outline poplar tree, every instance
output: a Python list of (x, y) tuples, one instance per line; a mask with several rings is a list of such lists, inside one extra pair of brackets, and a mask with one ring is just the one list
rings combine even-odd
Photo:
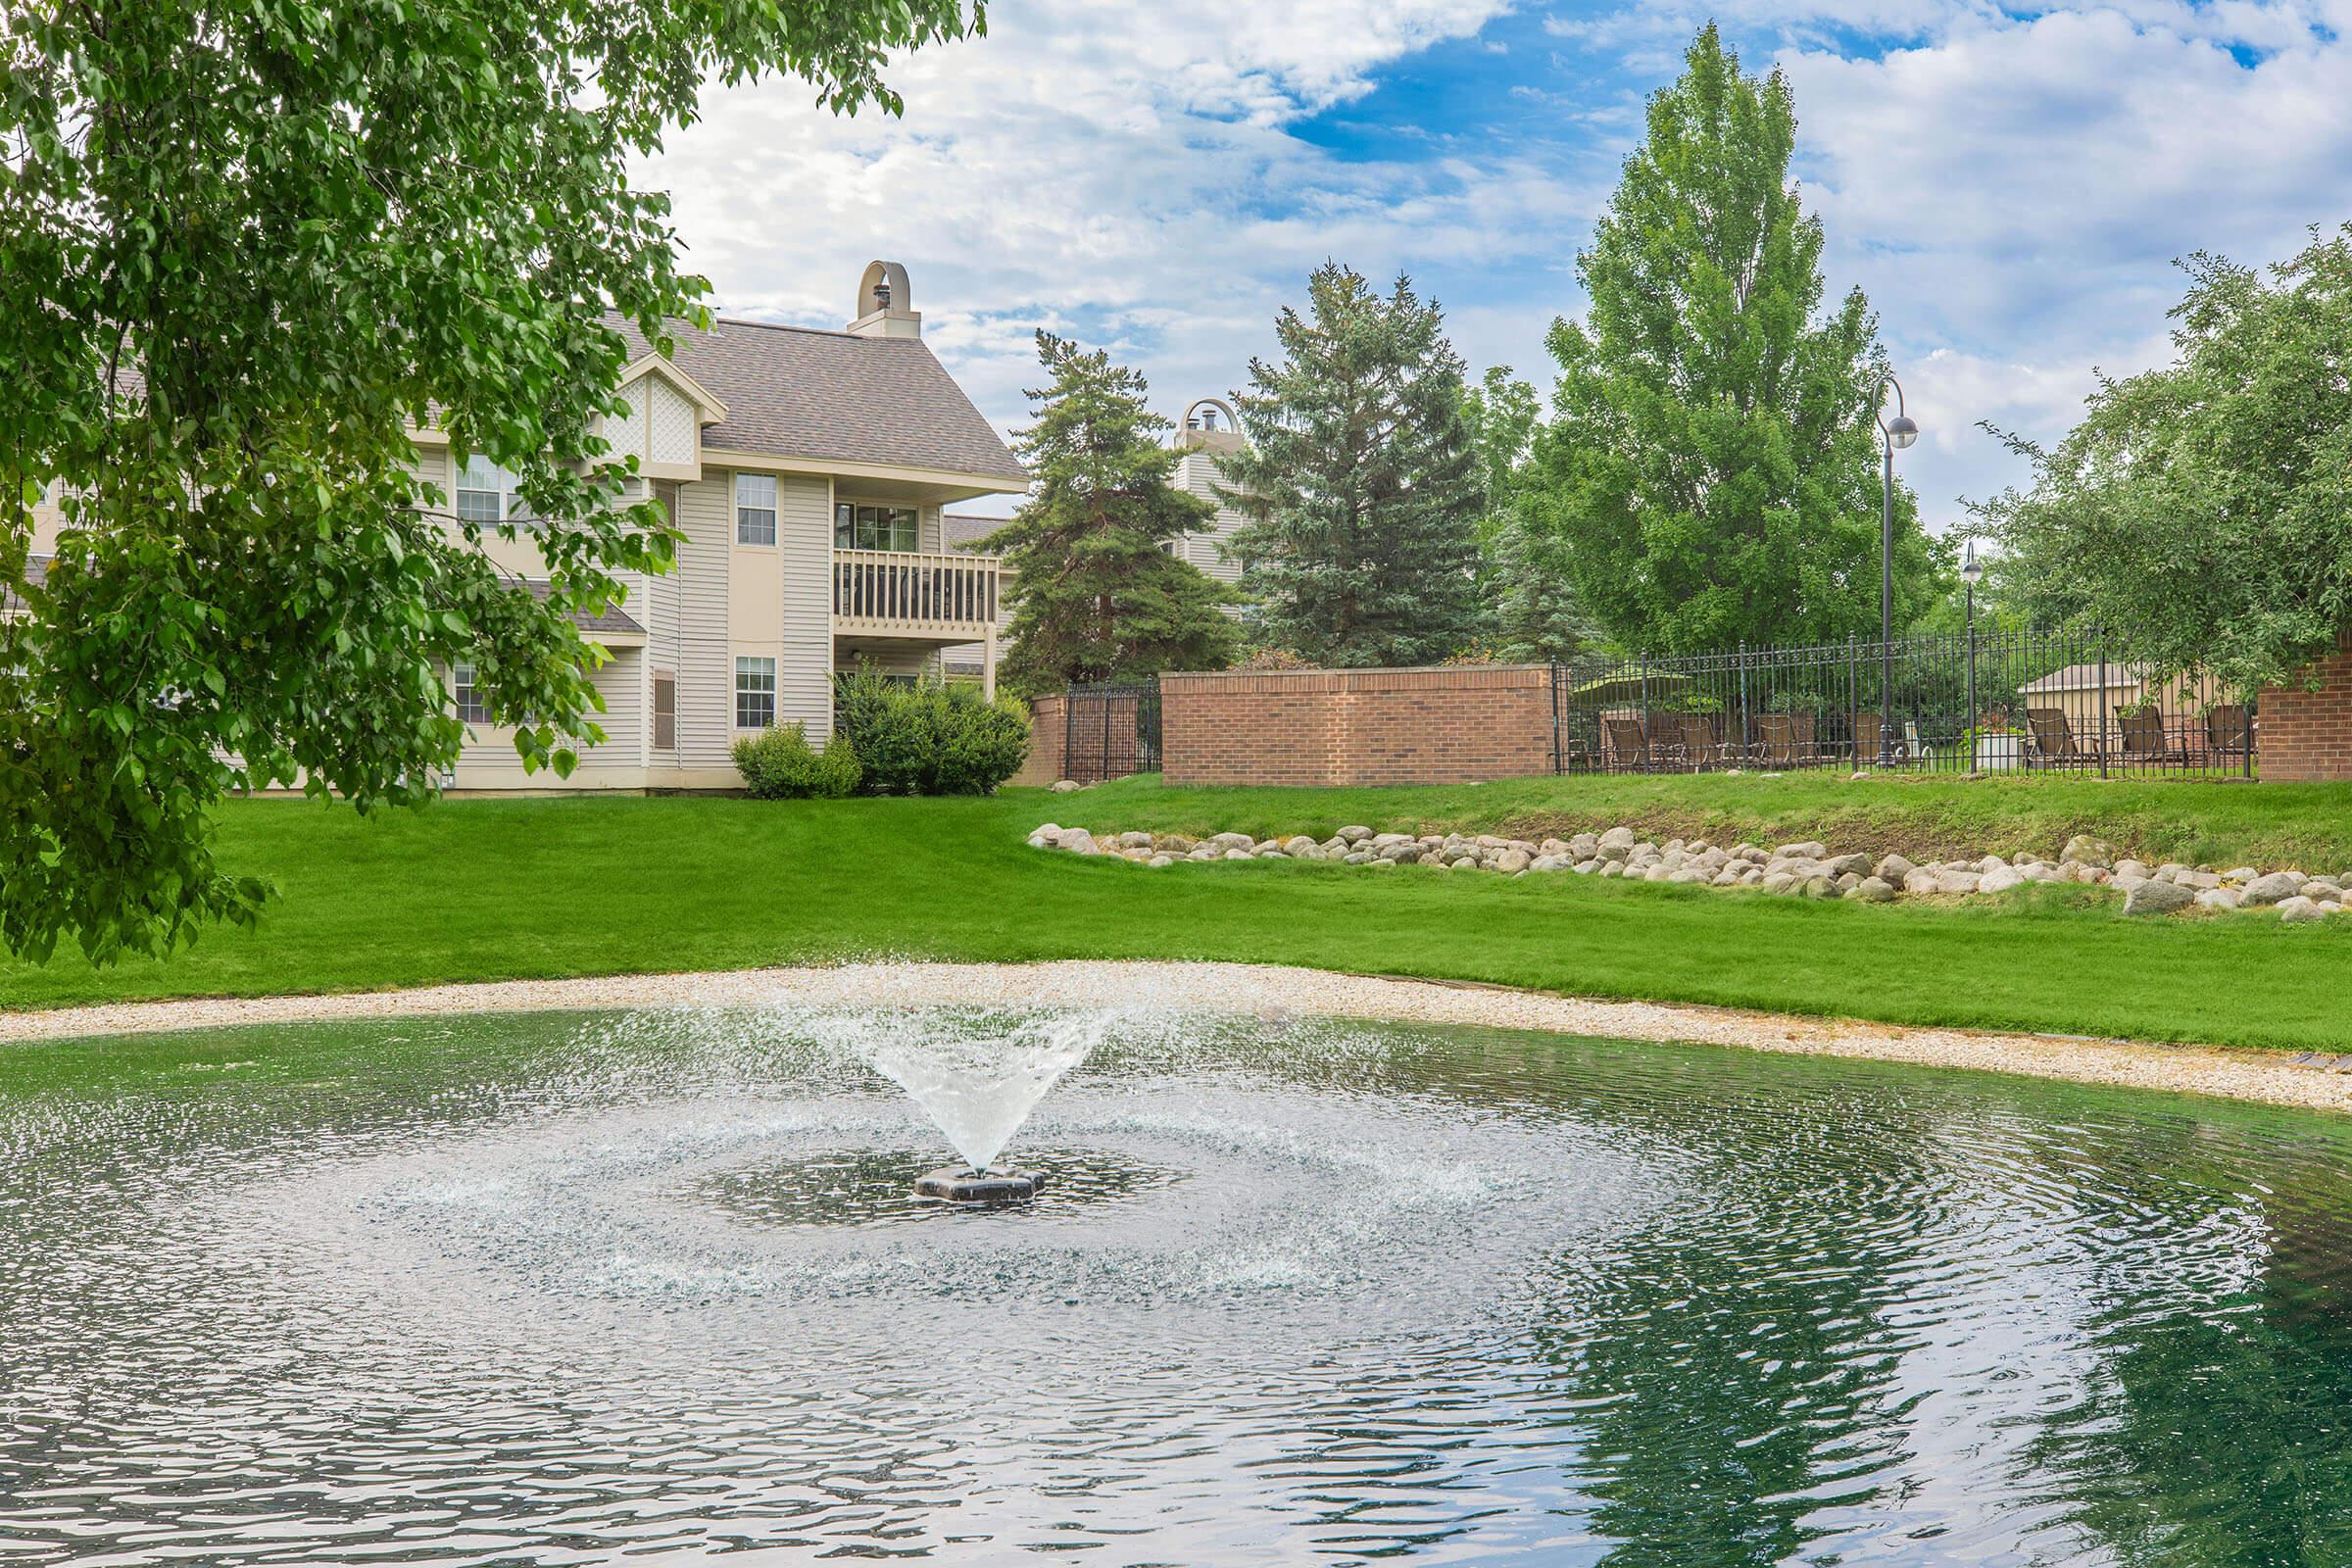
[(1220, 460), (1230, 503), (1250, 517), (1230, 543), (1243, 564), (1257, 630), (1265, 641), (1330, 667), (1433, 663), (1463, 651), (1486, 623), (1479, 583), (1479, 525), (1485, 498), (1479, 456), (1464, 404), (1464, 364), (1443, 335), (1442, 314), (1400, 277), (1386, 298), (1373, 292), (1359, 273), (1328, 262), (1310, 278), (1307, 314), (1286, 307), (1275, 324), (1282, 362), (1251, 361), (1251, 390), (1235, 398), (1248, 448)]
[(1169, 669), (1216, 669), (1231, 664), (1239, 649), (1239, 627), (1226, 609), (1235, 597), (1166, 546), (1212, 523), (1214, 508), (1171, 482), (1177, 455), (1163, 440), (1173, 422), (1149, 411), (1143, 374), (1041, 330), (1036, 343), (1051, 384), (1027, 394), (1036, 403), (1036, 423), (1016, 434), (1017, 450), (1032, 476), (1031, 497), (1006, 525), (980, 541), (979, 548), (1000, 553), (1009, 572), (1010, 648), (1001, 673), (1009, 690), (1027, 696), (1068, 685), (1139, 679)]
[[(1822, 316), (1822, 226), (1803, 213), (1788, 172), (1797, 122), (1784, 74), (1746, 76), (1710, 24), (1689, 49), (1685, 74), (1648, 102), (1646, 142), (1627, 160), (1622, 181), (1577, 268), (1592, 302), (1583, 321), (1555, 321), (1548, 344), (1561, 368), (1553, 421), (1536, 438), (1530, 518), (1559, 541), (1571, 587), (1604, 628), (1627, 646), (1661, 652), (1711, 650), (1745, 641), (1830, 640), (1878, 629), (1882, 493), (1874, 398), (1886, 364), (1866, 300), (1858, 289)], [(1933, 596), (1932, 558), (1907, 490), (1896, 493), (1896, 626), (1904, 625)]]

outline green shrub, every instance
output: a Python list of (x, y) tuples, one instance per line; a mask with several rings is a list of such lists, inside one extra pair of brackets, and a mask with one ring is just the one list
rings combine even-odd
[(988, 704), (971, 685), (949, 685), (932, 675), (909, 681), (866, 666), (841, 678), (836, 689), (836, 732), (853, 742), (863, 770), (863, 791), (872, 794), (987, 794), (1018, 770), (1028, 752), (1028, 726), (1024, 710), (1006, 699)]
[(761, 799), (834, 799), (856, 794), (864, 773), (853, 743), (839, 734), (821, 751), (809, 746), (802, 721), (785, 725), (768, 727), (756, 736), (739, 739), (733, 747), (733, 759), (752, 796)]

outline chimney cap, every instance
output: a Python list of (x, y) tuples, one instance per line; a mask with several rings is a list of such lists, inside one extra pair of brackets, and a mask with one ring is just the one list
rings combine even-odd
[(860, 279), (856, 310), (848, 330), (862, 336), (920, 336), (920, 315), (911, 308), (911, 291), (906, 269), (900, 263), (877, 260), (868, 264)]

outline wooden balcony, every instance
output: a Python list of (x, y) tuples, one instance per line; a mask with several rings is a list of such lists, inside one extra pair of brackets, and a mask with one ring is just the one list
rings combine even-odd
[(837, 549), (833, 551), (832, 617), (834, 632), (959, 641), (979, 641), (993, 633), (999, 609), (999, 565), (993, 559), (966, 555), (885, 552)]

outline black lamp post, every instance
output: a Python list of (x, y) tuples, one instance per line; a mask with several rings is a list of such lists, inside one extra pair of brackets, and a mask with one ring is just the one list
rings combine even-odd
[[(1974, 591), (1983, 575), (1984, 568), (1977, 556), (1973, 538), (1967, 541), (1960, 574), (1965, 586), (1967, 652), (1967, 700), (1969, 719), (1970, 743), (1973, 750), (1977, 743), (1978, 713), (1976, 679), (1976, 641), (1974, 627)], [(1975, 767), (1976, 760), (1972, 756), (1969, 766)]]
[[(1881, 766), (1890, 762), (1891, 731), (1893, 720), (1891, 662), (1892, 556), (1893, 534), (1892, 498), (1892, 451), (1909, 447), (1917, 441), (1919, 428), (1905, 414), (1903, 393), (1898, 381), (1889, 373), (1883, 376), (1873, 403), (1881, 411), (1878, 422), (1883, 434), (1882, 602)], [(1897, 408), (1891, 421), (1883, 416), (1885, 394), (1890, 386), (1894, 392)]]

